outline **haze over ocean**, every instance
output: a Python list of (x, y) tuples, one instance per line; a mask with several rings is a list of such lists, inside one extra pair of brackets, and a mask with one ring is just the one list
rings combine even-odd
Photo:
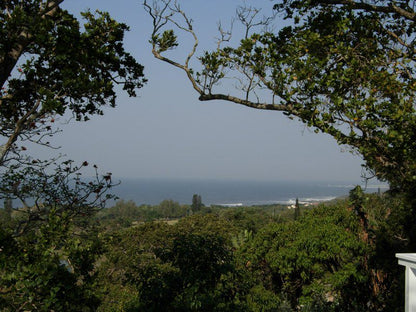
[[(110, 171), (114, 176), (134, 178), (139, 177), (148, 177), (164, 179), (193, 178), (252, 180), (286, 180), (296, 176), (299, 180), (314, 181), (318, 176), (320, 180), (360, 181), (362, 159), (357, 155), (346, 152), (328, 135), (316, 134), (296, 119), (292, 120), (278, 112), (255, 110), (221, 101), (201, 102), (189, 83), (185, 74), (154, 58), (149, 42), (152, 32), (152, 20), (137, 0), (114, 1), (110, 0), (72, 0), (63, 2), (64, 7), (78, 16), (79, 12), (87, 9), (108, 11), (117, 21), (126, 23), (132, 30), (125, 35), (126, 48), (145, 68), (146, 77), (149, 81), (138, 93), (138, 98), (130, 98), (119, 88), (117, 92), (117, 108), (106, 108), (103, 115), (84, 123), (67, 122), (66, 117), (56, 122), (64, 131), (51, 142), (56, 146), (63, 146), (58, 152), (79, 163), (86, 161), (96, 164), (103, 173)], [(195, 30), (201, 40), (196, 56), (217, 46), (218, 21), (228, 28), (237, 6), (246, 5), (262, 9), (261, 15), (272, 14), (273, 2), (266, 0), (207, 1), (182, 1), (181, 6), (195, 22)], [(180, 47), (168, 53), (179, 61), (184, 59), (192, 42), (192, 37), (180, 36)], [(39, 158), (49, 158), (52, 151), (39, 149)], [(234, 36), (236, 41), (243, 29), (235, 23)], [(276, 29), (287, 23), (281, 19), (275, 19)], [(197, 189), (190, 192), (203, 192)], [(230, 92), (235, 89), (233, 83)]]
[[(137, 205), (145, 204), (149, 204), (153, 205), (158, 204), (165, 199), (171, 199), (182, 204), (190, 204), (194, 193), (202, 196), (202, 201), (205, 205), (226, 204), (261, 205), (266, 204), (281, 203), (288, 204), (293, 203), (297, 197), (302, 202), (312, 202), (329, 200), (338, 197), (348, 195), (349, 191), (355, 186), (353, 183), (337, 182), (314, 182), (262, 181), (251, 181), (200, 179), (122, 179), (122, 183), (111, 191), (122, 200), (133, 200)], [(377, 192), (379, 185), (371, 185), (367, 187), (367, 192)], [(386, 189), (386, 185), (381, 185), (383, 191)]]

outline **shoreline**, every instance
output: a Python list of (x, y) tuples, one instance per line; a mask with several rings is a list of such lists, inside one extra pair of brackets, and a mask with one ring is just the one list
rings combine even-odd
[[(326, 182), (314, 182), (310, 181), (302, 182), (278, 181), (274, 182), (244, 181), (223, 181), (201, 180), (151, 180), (141, 179), (131, 180), (124, 181), (111, 191), (121, 199), (125, 201), (132, 201), (139, 205), (156, 205), (165, 200), (172, 200), (181, 204), (191, 204), (193, 195), (196, 194), (201, 196), (202, 203), (206, 205), (240, 206), (269, 205), (275, 204), (288, 205), (294, 204), (297, 197), (302, 204), (310, 204), (314, 202), (324, 202), (332, 200), (338, 197), (348, 196), (349, 192), (355, 185), (350, 182), (340, 183), (330, 181)], [(387, 188), (380, 185), (367, 185), (366, 192), (376, 192), (379, 187), (384, 191)]]

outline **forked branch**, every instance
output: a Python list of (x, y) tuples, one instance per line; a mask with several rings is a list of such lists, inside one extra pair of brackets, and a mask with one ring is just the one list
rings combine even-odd
[[(228, 62), (225, 58), (221, 60), (221, 55), (212, 56), (206, 53), (206, 60), (203, 56), (199, 59), (203, 68), (203, 71), (195, 73), (190, 66), (190, 62), (195, 54), (199, 43), (198, 38), (193, 28), (192, 21), (181, 8), (176, 1), (169, 0), (153, 1), (151, 4), (146, 0), (143, 3), (145, 9), (152, 19), (153, 28), (151, 41), (153, 54), (156, 58), (184, 71), (193, 87), (198, 92), (200, 101), (223, 100), (257, 109), (264, 109), (289, 112), (293, 110), (293, 105), (285, 103), (277, 104), (273, 103), (261, 102), (256, 96), (256, 101), (250, 100), (250, 96), (253, 90), (253, 85), (258, 85), (261, 80), (259, 76), (248, 68), (241, 68), (242, 74), (251, 77), (249, 84), (246, 88), (242, 88), (245, 94), (244, 99), (231, 95), (214, 93), (213, 89), (225, 76), (224, 72)], [(193, 42), (192, 46), (183, 63), (181, 63), (161, 54), (177, 46), (176, 37), (171, 29), (163, 30), (171, 25), (177, 29), (185, 32), (191, 35)], [(237, 18), (242, 23), (245, 28), (246, 37), (248, 36), (252, 28), (259, 26), (265, 27), (271, 22), (273, 17), (269, 18), (264, 17), (258, 22), (256, 18), (260, 11), (256, 9), (240, 7), (237, 11)], [(221, 44), (228, 41), (231, 37), (231, 31), (224, 31), (220, 23), (219, 25), (220, 37), (217, 43), (217, 52), (220, 51)], [(215, 63), (218, 60), (220, 60), (217, 64), (209, 64), (208, 59)], [(182, 23), (175, 19), (175, 16), (179, 16)]]

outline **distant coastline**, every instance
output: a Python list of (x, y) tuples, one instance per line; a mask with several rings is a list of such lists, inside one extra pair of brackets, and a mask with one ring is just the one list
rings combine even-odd
[[(166, 199), (170, 199), (178, 202), (181, 204), (190, 204), (194, 193), (202, 196), (202, 202), (206, 205), (243, 206), (277, 204), (292, 205), (297, 197), (301, 203), (307, 204), (332, 200), (338, 197), (347, 196), (350, 190), (358, 184), (349, 182), (317, 181), (319, 182), (309, 181), (302, 182), (296, 181), (249, 181), (198, 179), (128, 179), (121, 179), (121, 184), (113, 189), (113, 193), (117, 195), (120, 199), (127, 201), (132, 200), (138, 205), (146, 204), (155, 205)], [(367, 192), (377, 192), (379, 188), (383, 191), (387, 190), (387, 186), (382, 184), (367, 185)]]

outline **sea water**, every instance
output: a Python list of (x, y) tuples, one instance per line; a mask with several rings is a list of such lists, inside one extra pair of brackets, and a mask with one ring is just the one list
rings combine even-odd
[[(121, 199), (126, 200), (132, 200), (138, 205), (144, 204), (155, 205), (166, 199), (170, 199), (178, 202), (181, 204), (191, 204), (193, 194), (197, 194), (201, 196), (203, 204), (208, 205), (223, 205), (234, 206), (264, 205), (277, 203), (286, 204), (293, 204), (297, 197), (300, 202), (304, 203), (330, 200), (339, 197), (348, 195), (350, 190), (354, 188), (357, 184), (346, 182), (319, 182), (307, 181), (303, 182), (283, 181), (251, 181), (188, 179), (120, 179), (121, 183), (111, 191)], [(386, 191), (386, 185), (371, 185), (366, 188), (366, 192)]]

